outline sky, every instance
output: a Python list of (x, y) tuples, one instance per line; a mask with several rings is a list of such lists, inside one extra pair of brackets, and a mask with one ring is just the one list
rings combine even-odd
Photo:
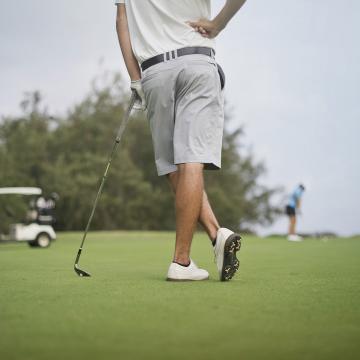
[[(360, 119), (360, 2), (355, 0), (249, 0), (217, 39), (217, 60), (223, 67), (227, 75), (226, 98), (233, 115), (227, 126), (230, 130), (244, 125), (245, 133), (245, 150), (253, 153), (256, 160), (264, 162), (268, 173), (260, 180), (267, 186), (283, 186), (288, 194), (301, 181), (307, 189), (303, 199), (302, 215), (299, 220), (299, 232), (333, 231), (345, 236), (360, 232), (360, 147), (359, 143)], [(105, 71), (121, 71), (128, 80), (121, 57), (115, 31), (115, 7), (112, 0), (63, 0), (55, 2), (42, 0), (29, 0), (24, 2), (0, 1), (0, 115), (14, 115), (19, 113), (19, 105), (26, 91), (40, 90), (51, 114), (58, 117), (82, 99), (89, 90), (92, 79)], [(286, 231), (286, 220), (284, 216), (269, 228), (257, 228), (261, 234)], [(225, 1), (212, 0), (214, 15), (222, 7)]]

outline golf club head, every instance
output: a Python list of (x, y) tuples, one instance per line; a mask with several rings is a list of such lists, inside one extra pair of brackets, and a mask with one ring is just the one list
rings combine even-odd
[(85, 271), (80, 269), (76, 263), (74, 266), (74, 271), (79, 275), (77, 276), (84, 277), (90, 277), (91, 275)]

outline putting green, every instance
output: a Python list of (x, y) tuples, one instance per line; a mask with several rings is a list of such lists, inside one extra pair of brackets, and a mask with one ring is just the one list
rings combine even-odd
[(261, 239), (253, 237), (245, 238), (240, 254), (240, 273), (229, 283), (218, 282), (211, 248), (204, 234), (195, 235), (192, 258), (201, 266), (210, 271), (211, 279), (204, 282), (164, 282), (173, 247), (174, 233), (136, 232), (99, 232), (90, 234), (86, 242), (80, 265), (92, 274), (92, 278), (78, 278), (72, 269), (74, 258), (81, 239), (81, 233), (65, 233), (48, 249), (31, 249), (25, 244), (0, 244), (0, 358), (5, 360), (18, 359), (34, 360), (79, 359), (263, 359), (360, 359), (360, 280), (360, 238), (324, 240), (309, 239), (301, 243), (290, 243), (283, 239)]

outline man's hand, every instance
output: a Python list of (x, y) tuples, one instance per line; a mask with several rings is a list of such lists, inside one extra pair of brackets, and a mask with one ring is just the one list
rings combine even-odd
[(201, 19), (197, 21), (190, 21), (186, 22), (191, 26), (204, 37), (209, 38), (213, 38), (217, 36), (226, 26), (230, 20), (235, 14), (242, 6), (246, 0), (227, 0), (225, 5), (216, 17), (212, 20), (205, 19)]
[(209, 38), (213, 38), (217, 36), (221, 30), (217, 23), (213, 20), (203, 19), (201, 19), (197, 21), (187, 22), (190, 26), (194, 28), (194, 30), (198, 32), (204, 37)]
[(137, 97), (134, 105), (134, 109), (143, 111), (147, 108), (146, 107), (145, 95), (142, 89), (141, 80), (139, 79), (140, 80), (131, 81), (131, 90), (136, 92)]

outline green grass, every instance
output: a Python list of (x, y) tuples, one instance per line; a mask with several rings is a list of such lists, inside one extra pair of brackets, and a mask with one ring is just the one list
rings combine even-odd
[(92, 278), (78, 278), (72, 270), (73, 262), (81, 237), (80, 233), (60, 233), (58, 241), (47, 250), (31, 249), (25, 244), (5, 244), (0, 246), (0, 358), (5, 360), (18, 359), (35, 360), (78, 359), (277, 359), (360, 359), (360, 321), (359, 266), (360, 238), (330, 240), (326, 242), (312, 239), (299, 243), (289, 243), (283, 239), (261, 239), (250, 237), (244, 239), (240, 259), (240, 273), (229, 283), (219, 283), (210, 246), (203, 233), (195, 235), (192, 258), (201, 266), (210, 271), (211, 280), (203, 282), (170, 283), (164, 280), (171, 257), (174, 233), (103, 232), (90, 234), (81, 261), (81, 267), (93, 274)]

